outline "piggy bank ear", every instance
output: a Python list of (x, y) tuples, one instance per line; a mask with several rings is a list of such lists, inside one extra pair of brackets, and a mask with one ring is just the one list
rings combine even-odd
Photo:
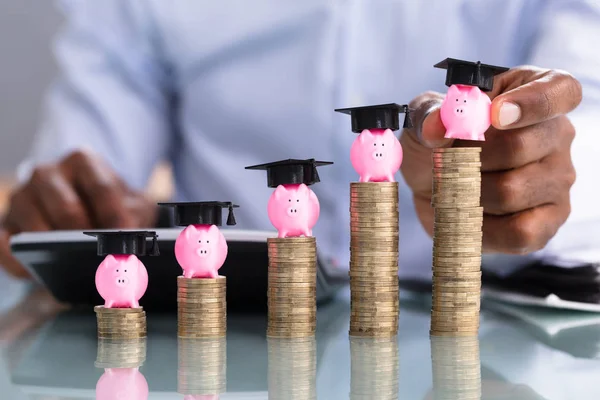
[(117, 262), (114, 256), (109, 254), (106, 257), (104, 260), (103, 264), (105, 268), (110, 268), (114, 266)]
[(211, 225), (208, 230), (208, 236), (211, 238), (217, 238), (219, 234), (219, 230), (217, 226), (215, 225)]
[(367, 139), (372, 138), (372, 134), (369, 129), (364, 129), (361, 133), (358, 138), (359, 143), (363, 144)]
[(279, 185), (274, 192), (274, 196), (276, 200), (280, 200), (287, 195), (288, 191), (283, 185)]
[(132, 268), (133, 269), (137, 269), (138, 265), (138, 260), (136, 256), (134, 255), (129, 255), (126, 260), (128, 267)]
[(481, 93), (480, 89), (478, 87), (474, 86), (472, 87), (471, 87), (468, 93), (468, 98), (472, 100), (477, 100), (479, 97)]
[(385, 144), (392, 144), (396, 139), (397, 141), (396, 137), (391, 129), (386, 129), (383, 136), (382, 135)]
[(460, 95), (460, 91), (456, 85), (451, 85), (447, 93), (448, 96), (451, 97), (457, 97)]
[(299, 195), (303, 197), (308, 196), (309, 192), (308, 186), (303, 183), (301, 184), (300, 184), (297, 191)]
[(189, 225), (189, 226), (185, 228), (183, 232), (184, 236), (186, 239), (190, 239), (197, 234), (197, 230), (194, 225)]

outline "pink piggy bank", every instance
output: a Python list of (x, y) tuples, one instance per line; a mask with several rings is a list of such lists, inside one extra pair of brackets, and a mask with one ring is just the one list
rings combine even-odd
[(176, 258), (183, 270), (183, 276), (186, 278), (216, 278), (218, 275), (218, 271), (222, 266), (226, 259), (228, 252), (227, 242), (217, 226), (213, 225), (190, 225), (184, 229), (177, 239), (175, 245), (175, 252)]
[(96, 285), (98, 292), (105, 301), (104, 308), (139, 308), (139, 299), (145, 294), (148, 284), (148, 276), (146, 268), (140, 260), (134, 255), (108, 255), (98, 267), (95, 278)]
[(108, 368), (97, 382), (96, 389), (96, 400), (147, 400), (149, 396), (149, 390), (147, 382), (142, 373), (136, 368), (112, 369)]
[(279, 185), (271, 196), (268, 202), (268, 216), (272, 224), (278, 231), (278, 237), (283, 238), (288, 237), (307, 236), (312, 236), (312, 230), (318, 219), (320, 212), (320, 205), (317, 197), (313, 191), (305, 184)]
[(445, 138), (450, 138), (468, 140), (485, 141), (484, 133), (491, 125), (491, 99), (477, 87), (473, 86), (457, 85), (452, 85), (449, 89), (440, 109), (442, 123), (446, 129)]
[(398, 140), (390, 129), (383, 130), (379, 129), (369, 130), (365, 129), (360, 134), (351, 147), (351, 161), (354, 168), (360, 176), (359, 182), (395, 182), (394, 174), (399, 170), (403, 157), (403, 153), (402, 148)]

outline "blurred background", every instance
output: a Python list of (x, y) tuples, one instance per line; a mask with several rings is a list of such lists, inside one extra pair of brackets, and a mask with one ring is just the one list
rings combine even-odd
[[(43, 0), (0, 0), (0, 53), (2, 57), (0, 80), (0, 152), (0, 214), (4, 211), (8, 200), (10, 189), (14, 184), (14, 175), (16, 167), (25, 158), (33, 140), (39, 123), (44, 95), (57, 71), (51, 52), (52, 41), (62, 22), (62, 17), (58, 12), (53, 1)], [(147, 189), (153, 197), (159, 200), (168, 198), (172, 190), (170, 176), (170, 169), (164, 164), (157, 169)]]

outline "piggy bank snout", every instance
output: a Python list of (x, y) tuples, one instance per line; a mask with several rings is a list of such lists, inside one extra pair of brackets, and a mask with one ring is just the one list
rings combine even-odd
[(294, 206), (287, 208), (287, 215), (290, 217), (295, 217), (298, 215), (299, 209), (298, 207), (292, 207)]
[(201, 246), (196, 252), (199, 257), (207, 257), (210, 253), (210, 249), (209, 247)]
[(386, 153), (381, 149), (376, 149), (376, 150), (372, 152), (372, 159), (375, 161), (379, 161), (385, 158)]
[(117, 276), (115, 282), (116, 286), (120, 287), (124, 287), (128, 285), (129, 283), (129, 279), (125, 276)]

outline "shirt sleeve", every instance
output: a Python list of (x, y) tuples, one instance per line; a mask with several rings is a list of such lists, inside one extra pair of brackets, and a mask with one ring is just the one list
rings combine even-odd
[(143, 189), (156, 164), (168, 154), (170, 127), (169, 72), (159, 56), (158, 42), (146, 4), (137, 0), (106, 0), (98, 1), (76, 0), (58, 2), (65, 16), (66, 23), (56, 39), (54, 51), (60, 74), (50, 89), (44, 105), (44, 115), (30, 154), (17, 170), (19, 181), (27, 180), (34, 167), (41, 163), (53, 162), (78, 149), (89, 149), (101, 155), (132, 188)]
[(566, 70), (582, 83), (583, 99), (581, 105), (569, 116), (576, 129), (576, 136), (571, 149), (572, 157), (577, 175), (576, 181), (571, 190), (571, 213), (568, 220), (544, 249), (527, 257), (503, 256), (489, 257), (486, 261), (486, 266), (496, 266), (492, 269), (509, 273), (512, 269), (505, 269), (509, 264), (515, 268), (534, 259), (542, 259), (550, 263), (566, 267), (600, 262), (600, 208), (597, 203), (600, 196), (600, 181), (598, 177), (598, 154), (600, 154), (600, 136), (597, 131), (600, 127), (600, 53), (597, 49), (600, 38), (600, 2), (593, 0), (552, 0), (546, 2), (542, 14), (541, 24), (530, 52), (529, 63), (541, 67)]

